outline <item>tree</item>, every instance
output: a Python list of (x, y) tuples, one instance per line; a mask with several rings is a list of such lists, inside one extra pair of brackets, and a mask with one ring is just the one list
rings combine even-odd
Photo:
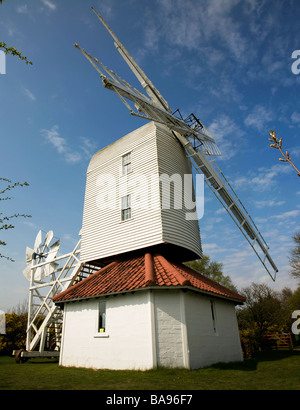
[(287, 311), (290, 318), (291, 314), (291, 313), (297, 310), (300, 310), (300, 285), (293, 293), (287, 301)]
[(11, 312), (5, 313), (6, 328), (6, 332), (4, 335), (0, 335), (0, 355), (11, 355), (14, 350), (25, 349), (26, 343), (26, 334), (28, 311), (28, 300), (24, 300), (24, 301), (11, 309)]
[[(12, 183), (12, 181), (6, 178), (1, 178), (0, 176), (0, 181), (5, 181), (6, 185), (0, 192), (0, 201), (11, 200), (12, 198), (8, 196), (4, 197), (2, 197), (7, 191), (11, 191), (13, 188), (27, 186), (30, 185), (26, 182), (22, 183), (18, 182)], [(15, 214), (8, 216), (3, 216), (3, 212), (0, 212), (0, 230), (4, 230), (13, 229), (15, 226), (10, 223), (11, 220), (15, 218), (22, 217), (26, 218), (31, 217), (31, 215), (23, 214)], [(13, 259), (0, 253), (0, 258), (4, 258), (11, 261), (15, 261)], [(4, 241), (0, 240), (0, 245), (5, 246), (6, 244)]]
[(299, 309), (300, 295), (300, 286), (294, 293), (290, 288), (285, 288), (278, 292), (273, 290), (265, 284), (260, 284), (252, 283), (251, 286), (242, 289), (241, 293), (246, 297), (246, 301), (244, 305), (238, 309), (237, 314), (241, 340), (245, 356), (253, 357), (259, 349), (267, 347), (264, 336), (268, 334), (281, 333), (291, 333), (292, 319), (292, 312)]
[(296, 245), (295, 248), (291, 250), (291, 259), (290, 257), (291, 270), (290, 272), (292, 277), (296, 279), (300, 280), (300, 231), (293, 236), (293, 239)]
[[(23, 57), (21, 52), (20, 52), (15, 48), (11, 46), (9, 46), (4, 42), (0, 42), (0, 49), (3, 49), (5, 53), (5, 54), (9, 54), (13, 56), (18, 56), (21, 60), (25, 61), (26, 65), (30, 64), (31, 65), (33, 64), (31, 60), (30, 62), (24, 55)], [(0, 4), (3, 4), (1, 3), (5, 0), (0, 0)]]
[(232, 282), (230, 276), (224, 276), (222, 272), (223, 264), (215, 261), (211, 261), (209, 255), (203, 255), (201, 259), (193, 260), (195, 261), (186, 262), (185, 265), (197, 271), (203, 275), (236, 292), (238, 291)]
[(238, 313), (239, 323), (242, 328), (253, 327), (255, 326), (257, 330), (257, 334), (260, 338), (270, 330), (270, 328), (283, 325), (283, 311), (281, 301), (279, 295), (268, 286), (265, 284), (260, 284), (252, 283), (251, 286), (247, 287), (242, 290), (242, 294), (247, 298), (243, 308), (242, 307)]
[[(241, 341), (244, 357), (255, 357), (258, 351), (261, 347), (263, 343), (263, 336), (267, 333), (272, 333), (277, 320), (277, 313), (279, 310), (280, 303), (277, 299), (274, 292), (265, 284), (260, 284), (252, 283), (251, 286), (244, 288), (241, 293), (246, 297), (245, 305), (237, 310), (237, 315)], [(268, 331), (272, 328), (272, 332)]]
[(19, 315), (13, 312), (12, 314), (7, 313), (5, 314), (6, 318), (6, 334), (0, 336), (0, 355), (11, 355), (14, 350), (24, 349), (26, 345), (26, 337), (27, 317), (27, 313), (19, 314)]

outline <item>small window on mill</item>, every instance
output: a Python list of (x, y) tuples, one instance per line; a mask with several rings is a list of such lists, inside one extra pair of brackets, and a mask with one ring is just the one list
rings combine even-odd
[(212, 321), (213, 329), (214, 333), (217, 333), (216, 325), (215, 312), (215, 308), (214, 301), (212, 300), (210, 300), (211, 312), (212, 317)]
[(131, 195), (127, 195), (121, 198), (121, 220), (123, 221), (127, 220), (131, 218)]
[(99, 305), (99, 317), (98, 326), (98, 330), (100, 333), (105, 332), (106, 326), (106, 302), (100, 302)]
[(126, 175), (131, 172), (131, 153), (132, 152), (128, 153), (123, 156), (122, 157), (122, 175)]

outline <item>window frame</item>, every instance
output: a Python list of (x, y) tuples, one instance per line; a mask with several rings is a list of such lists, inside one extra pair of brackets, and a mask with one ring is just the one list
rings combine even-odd
[(215, 301), (212, 299), (210, 299), (210, 307), (211, 313), (212, 327), (213, 333), (214, 335), (218, 335), (217, 327), (216, 312)]
[(128, 220), (132, 219), (132, 215), (131, 198), (131, 194), (129, 194), (122, 197), (121, 198), (121, 221), (124, 222)]
[[(98, 332), (101, 333), (105, 333), (106, 323), (106, 301), (100, 301), (98, 307)], [(103, 325), (104, 323), (104, 327)]]
[[(106, 317), (107, 305), (106, 300), (100, 300), (97, 304), (97, 310), (96, 329), (96, 333), (94, 334), (94, 338), (106, 338), (110, 336), (107, 332), (107, 324), (106, 320), (107, 316)], [(104, 327), (100, 327), (103, 323), (103, 314), (104, 316)], [(103, 308), (104, 305), (104, 310)]]
[(122, 156), (122, 176), (128, 175), (128, 174), (132, 172), (132, 155), (131, 151), (123, 155)]

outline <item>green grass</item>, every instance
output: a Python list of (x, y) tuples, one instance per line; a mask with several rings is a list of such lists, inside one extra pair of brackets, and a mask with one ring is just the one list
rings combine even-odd
[(164, 368), (146, 371), (119, 371), (72, 368), (66, 368), (59, 366), (57, 362), (49, 359), (32, 359), (22, 364), (16, 364), (13, 357), (0, 357), (0, 390), (124, 390), (220, 390), (300, 390), (300, 351), (271, 351), (269, 352), (261, 352), (256, 359), (248, 359), (241, 363), (220, 364), (207, 368), (197, 370), (169, 369)]

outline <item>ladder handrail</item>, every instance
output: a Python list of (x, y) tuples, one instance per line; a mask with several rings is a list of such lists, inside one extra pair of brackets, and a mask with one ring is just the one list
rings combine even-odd
[[(275, 280), (278, 269), (268, 252), (268, 247), (265, 241), (250, 215), (225, 177), (223, 173), (219, 173), (213, 168), (212, 164), (201, 151), (196, 151), (188, 140), (180, 134), (176, 133), (176, 136), (183, 146), (189, 155), (196, 163), (198, 167), (193, 164), (195, 169), (199, 172), (199, 168), (203, 171), (205, 168), (205, 176), (204, 180), (236, 224), (239, 229), (247, 240), (272, 279), (274, 282)], [(275, 272), (275, 276), (273, 276), (264, 261), (258, 253), (254, 246), (256, 242)], [(226, 186), (228, 186), (230, 190), (228, 190)], [(222, 180), (221, 176), (223, 177), (224, 181)], [(214, 160), (213, 163), (217, 164)]]

